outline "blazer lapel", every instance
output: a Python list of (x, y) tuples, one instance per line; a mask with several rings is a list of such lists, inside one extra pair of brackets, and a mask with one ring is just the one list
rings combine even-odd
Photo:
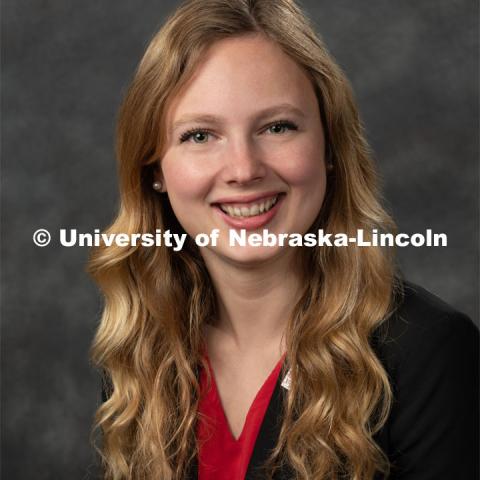
[[(283, 368), (279, 376), (257, 437), (245, 478), (247, 480), (260, 480), (266, 478), (262, 473), (262, 468), (271, 452), (275, 447), (279, 437), (282, 420), (282, 407), (283, 399), (287, 392), (287, 389), (282, 384), (285, 377), (285, 368)], [(273, 480), (287, 480), (292, 478), (292, 474), (287, 466), (283, 466), (274, 473)]]

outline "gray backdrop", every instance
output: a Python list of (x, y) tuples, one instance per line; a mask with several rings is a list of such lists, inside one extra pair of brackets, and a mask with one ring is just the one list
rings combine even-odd
[[(109, 223), (118, 204), (113, 143), (114, 118), (123, 92), (150, 37), (175, 5), (175, 1), (143, 1), (3, 0), (2, 5), (2, 110), (2, 174), (2, 370), (2, 479), (94, 479), (94, 455), (88, 440), (93, 415), (100, 400), (100, 383), (88, 360), (88, 350), (101, 310), (101, 299), (84, 271), (87, 249), (60, 247), (55, 239), (49, 247), (39, 248), (32, 243), (32, 233), (41, 226), (55, 232), (61, 227), (87, 232)], [(351, 79), (384, 182), (387, 205), (396, 218), (401, 232), (424, 231), (426, 227), (448, 234), (449, 248), (407, 248), (398, 252), (406, 276), (430, 290), (478, 320), (478, 228), (477, 205), (478, 179), (478, 73), (477, 2), (464, 0), (383, 1), (334, 0), (326, 1), (303, 1), (331, 51)]]

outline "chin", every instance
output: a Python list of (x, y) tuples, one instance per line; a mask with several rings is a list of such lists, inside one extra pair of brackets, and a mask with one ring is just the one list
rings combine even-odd
[(221, 257), (224, 261), (241, 266), (255, 267), (276, 260), (283, 255), (287, 253), (288, 247), (281, 247), (277, 246), (273, 247), (257, 246), (259, 247), (245, 246), (222, 246), (220, 245), (216, 248), (211, 249), (213, 253)]

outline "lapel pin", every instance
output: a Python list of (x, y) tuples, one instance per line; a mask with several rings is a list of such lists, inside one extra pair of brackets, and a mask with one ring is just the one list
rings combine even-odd
[(291, 376), (290, 374), (291, 370), (289, 369), (283, 380), (281, 384), (282, 387), (288, 390), (290, 389), (291, 381)]

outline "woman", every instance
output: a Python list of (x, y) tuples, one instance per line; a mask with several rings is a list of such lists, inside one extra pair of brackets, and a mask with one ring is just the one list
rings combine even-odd
[[(354, 236), (358, 229), (394, 232), (394, 225), (379, 203), (376, 176), (348, 83), (293, 0), (190, 0), (180, 7), (151, 41), (123, 103), (118, 126), (121, 208), (108, 233), (149, 233), (159, 229), (189, 236), (184, 248), (103, 247), (94, 251), (89, 268), (105, 294), (105, 310), (93, 346), (93, 360), (106, 374), (105, 401), (97, 412), (97, 425), (103, 432), (102, 453), (108, 479), (234, 479), (249, 478), (350, 479), (393, 478), (405, 480), (475, 478), (476, 444), (476, 352), (479, 334), (471, 321), (419, 287), (401, 281), (390, 249), (375, 247), (298, 247), (230, 245), (230, 232), (287, 234), (323, 231)], [(218, 240), (202, 248), (193, 241), (198, 234), (218, 231)]]

